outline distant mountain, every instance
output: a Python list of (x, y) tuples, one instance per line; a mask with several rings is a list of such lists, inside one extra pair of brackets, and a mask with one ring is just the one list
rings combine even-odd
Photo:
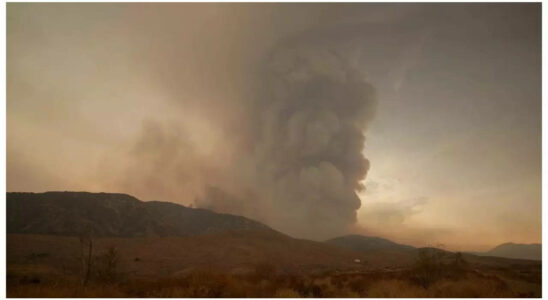
[(360, 252), (369, 252), (382, 250), (383, 251), (391, 250), (406, 251), (411, 251), (417, 248), (407, 245), (399, 244), (383, 238), (366, 236), (358, 235), (348, 235), (346, 236), (338, 237), (325, 242), (330, 244)]
[(489, 251), (481, 253), (477, 253), (478, 255), (489, 256), (495, 256), (499, 257), (520, 259), (541, 260), (542, 258), (542, 248), (541, 244), (523, 244), (507, 243), (499, 245)]
[(74, 192), (47, 192), (45, 193), (7, 193), (7, 233), (16, 233), (46, 234), (55, 235), (78, 235), (88, 231), (96, 236), (113, 237), (172, 236), (184, 236), (231, 231), (258, 231), (282, 235), (262, 223), (239, 216), (216, 213), (208, 210), (191, 208), (172, 203), (155, 201), (144, 202), (125, 194)]

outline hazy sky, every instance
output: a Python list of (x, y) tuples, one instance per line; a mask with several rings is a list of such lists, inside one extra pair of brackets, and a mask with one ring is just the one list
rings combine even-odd
[(295, 236), (320, 239), (351, 232), (382, 236), (413, 245), (438, 245), (457, 250), (483, 250), (506, 241), (526, 243), (541, 242), (541, 4), (517, 4), (153, 4), (58, 4), (8, 3), (7, 14), (7, 191), (81, 190), (129, 193), (143, 200), (164, 200), (246, 215)]

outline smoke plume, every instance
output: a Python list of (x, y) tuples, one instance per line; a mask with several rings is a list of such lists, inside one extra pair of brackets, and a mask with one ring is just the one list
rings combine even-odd
[[(293, 236), (309, 238), (326, 238), (347, 232), (356, 222), (356, 211), (361, 204), (357, 194), (370, 164), (363, 156), (364, 132), (375, 111), (374, 90), (361, 73), (360, 51), (365, 48), (365, 40), (380, 34), (376, 26), (365, 24), (361, 16), (372, 13), (355, 5), (309, 5), (184, 3), (156, 5), (95, 5), (93, 9), (77, 5), (19, 5), (12, 11), (10, 53), (20, 53), (10, 60), (10, 100), (10, 123), (19, 125), (10, 130), (10, 174), (29, 174), (37, 184), (24, 190), (80, 190), (129, 193), (145, 201), (154, 200), (169, 201), (247, 216)], [(63, 174), (63, 178), (48, 183), (49, 173)], [(35, 144), (48, 145), (44, 151), (33, 151)], [(38, 163), (44, 167), (27, 167), (27, 161)], [(9, 182), (10, 189), (18, 188), (16, 179)], [(24, 26), (22, 20), (33, 20)]]
[(239, 175), (241, 190), (235, 195), (228, 194), (219, 187), (207, 187), (204, 195), (195, 201), (198, 206), (216, 210), (243, 214), (260, 220), (279, 230), (301, 237), (323, 238), (346, 232), (356, 223), (356, 212), (361, 204), (356, 192), (363, 188), (361, 184), (369, 168), (369, 162), (362, 154), (365, 139), (364, 131), (374, 114), (376, 104), (373, 86), (366, 81), (363, 74), (345, 58), (345, 53), (334, 47), (327, 47), (319, 40), (290, 39), (276, 46), (266, 60), (257, 82), (256, 92), (252, 98), (249, 111), (250, 127), (247, 149), (232, 173)]

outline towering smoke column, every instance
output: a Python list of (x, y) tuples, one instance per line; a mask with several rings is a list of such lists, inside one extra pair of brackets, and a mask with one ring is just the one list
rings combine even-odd
[(356, 210), (362, 205), (356, 193), (362, 188), (360, 181), (364, 179), (369, 167), (369, 162), (362, 154), (365, 138), (363, 133), (374, 114), (376, 103), (373, 88), (356, 68), (352, 67), (339, 50), (322, 46), (321, 42), (286, 41), (278, 46), (270, 55), (263, 72), (256, 97), (251, 105), (251, 127), (253, 131), (250, 135), (251, 152), (240, 165), (244, 192), (237, 196), (225, 194), (219, 188), (208, 188), (204, 196), (196, 202), (199, 206), (246, 215), (260, 220), (281, 231), (300, 237), (322, 239), (347, 232), (356, 222)]

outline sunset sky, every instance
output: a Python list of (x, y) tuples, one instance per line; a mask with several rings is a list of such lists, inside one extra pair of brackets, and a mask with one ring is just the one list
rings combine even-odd
[(128, 193), (141, 199), (169, 201), (248, 216), (294, 236), (320, 240), (347, 233), (375, 235), (414, 245), (441, 245), (451, 250), (486, 250), (502, 242), (541, 243), (541, 4), (370, 4), (218, 4), (84, 4), (8, 3), (7, 14), (7, 190), (39, 192), (57, 190)]

